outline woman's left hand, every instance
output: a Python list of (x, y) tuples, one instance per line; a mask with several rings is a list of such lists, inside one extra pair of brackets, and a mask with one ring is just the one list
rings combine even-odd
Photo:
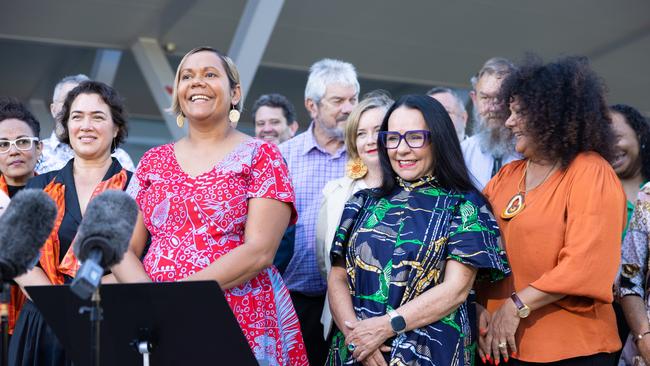
[(508, 299), (493, 315), (488, 328), (488, 333), (486, 337), (486, 342), (490, 349), (496, 363), (502, 358), (507, 362), (510, 356), (516, 355), (517, 351), (515, 340), (515, 333), (520, 322), (520, 318), (517, 314), (517, 308), (512, 300)]
[(386, 314), (385, 316), (375, 317), (359, 321), (353, 322), (346, 321), (345, 324), (349, 330), (345, 340), (347, 345), (354, 344), (352, 355), (354, 359), (360, 362), (364, 361), (367, 357), (382, 346), (385, 341), (395, 333), (390, 326), (390, 319)]

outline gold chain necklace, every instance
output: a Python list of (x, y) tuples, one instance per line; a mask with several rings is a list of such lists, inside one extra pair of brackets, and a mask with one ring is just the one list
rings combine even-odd
[(556, 166), (558, 162), (555, 162), (551, 168), (546, 174), (541, 182), (531, 189), (527, 190), (521, 188), (522, 180), (525, 185), (525, 180), (530, 163), (530, 159), (527, 160), (525, 169), (519, 182), (518, 183), (517, 188), (518, 192), (511, 198), (501, 215), (501, 218), (505, 220), (509, 220), (514, 217), (522, 211), (525, 207), (525, 195), (530, 192), (542, 185), (549, 177)]
[(428, 183), (435, 184), (436, 180), (436, 178), (432, 175), (427, 175), (423, 177), (414, 182), (410, 182), (405, 180), (398, 176), (396, 176), (397, 183), (403, 188), (407, 191), (409, 192), (416, 188)]

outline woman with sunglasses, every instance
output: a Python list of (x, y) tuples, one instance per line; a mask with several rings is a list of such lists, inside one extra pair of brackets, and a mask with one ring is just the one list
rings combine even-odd
[(400, 98), (387, 112), (380, 129), (378, 147), (382, 178), (380, 188), (359, 191), (346, 204), (331, 250), (332, 269), (328, 281), (328, 297), (336, 326), (327, 362), (334, 365), (349, 364), (379, 365), (396, 364), (441, 365), (473, 365), (473, 350), (468, 310), (467, 297), (477, 275), (495, 280), (508, 275), (510, 271), (499, 238), (499, 230), (484, 198), (471, 183), (452, 122), (442, 104), (429, 97), (411, 95)]
[[(28, 180), (35, 175), (34, 171), (41, 154), (42, 145), (38, 138), (40, 131), (40, 124), (24, 105), (16, 100), (3, 97), (0, 101), (0, 194), (0, 198), (4, 203), (0, 205), (4, 209), (10, 198), (25, 187)], [(8, 319), (9, 323), (8, 332), (12, 335), (19, 312), (26, 299), (18, 287), (14, 285), (11, 289)]]

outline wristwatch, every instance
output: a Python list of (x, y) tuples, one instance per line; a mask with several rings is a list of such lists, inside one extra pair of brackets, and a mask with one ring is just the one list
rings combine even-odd
[(516, 306), (517, 308), (517, 315), (521, 318), (525, 318), (529, 316), (530, 314), (531, 309), (525, 304), (521, 301), (521, 299), (517, 296), (516, 292), (512, 292), (511, 298)]
[(404, 318), (397, 311), (393, 310), (388, 310), (387, 314), (389, 315), (390, 319), (390, 324), (393, 331), (398, 335), (403, 334), (406, 328), (406, 323)]

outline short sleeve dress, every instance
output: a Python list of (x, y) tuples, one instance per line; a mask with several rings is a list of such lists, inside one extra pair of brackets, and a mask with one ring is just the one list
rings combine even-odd
[[(151, 235), (151, 244), (143, 262), (146, 271), (154, 282), (177, 281), (203, 269), (231, 250), (243, 244), (249, 198), (267, 198), (289, 203), (292, 207), (292, 223), (295, 223), (294, 194), (286, 166), (276, 146), (254, 139), (250, 139), (240, 144), (212, 169), (196, 177), (184, 173), (175, 157), (173, 143), (150, 149), (140, 162), (128, 191), (135, 198), (143, 213), (144, 223)], [(306, 365), (308, 361), (297, 317), (287, 290), (276, 268), (272, 266), (260, 272), (256, 277), (241, 285), (224, 291), (227, 300), (256, 358), (267, 361), (269, 365)]]
[[(360, 320), (385, 315), (389, 309), (396, 309), (444, 281), (445, 266), (448, 260), (454, 260), (478, 269), (478, 277), (498, 280), (509, 274), (510, 270), (500, 241), (499, 229), (485, 201), (478, 192), (463, 193), (444, 189), (434, 183), (411, 189), (397, 187), (391, 194), (380, 198), (373, 196), (369, 190), (358, 191), (346, 204), (331, 250), (332, 264), (339, 258), (345, 259), (349, 287), (355, 313)], [(388, 364), (447, 365), (474, 365), (475, 342), (472, 338), (469, 305), (467, 301), (458, 308), (438, 321), (420, 328), (408, 331), (390, 340), (391, 354), (386, 356)], [(338, 329), (334, 334), (328, 360), (328, 365), (357, 365), (345, 345), (345, 339)]]

